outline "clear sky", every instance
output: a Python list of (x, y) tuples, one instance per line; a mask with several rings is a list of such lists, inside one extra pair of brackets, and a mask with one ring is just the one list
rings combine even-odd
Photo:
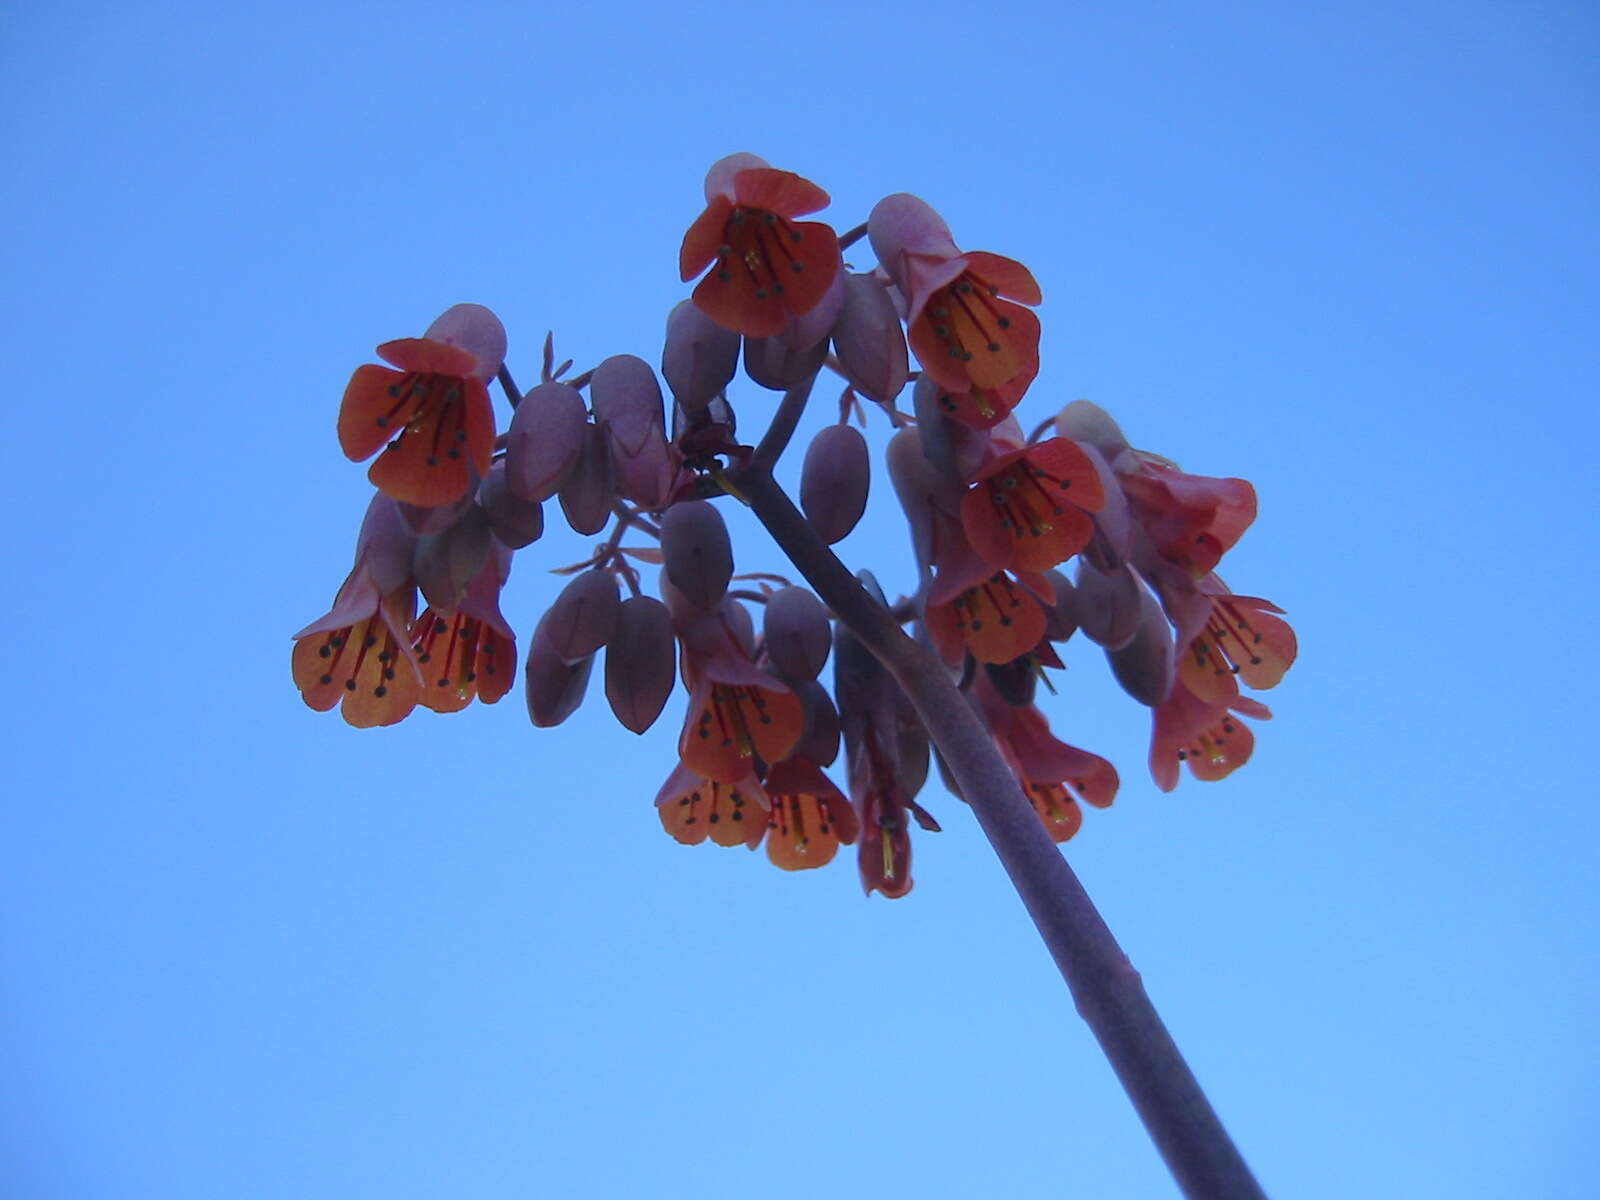
[[(510, 327), (512, 369), (531, 379), (545, 330), (581, 368), (618, 351), (654, 358), (707, 165), (748, 149), (827, 187), (841, 229), (889, 192), (912, 191), (940, 208), (964, 244), (1025, 259), (1045, 289), (1043, 371), (1021, 411), (1027, 425), (1084, 396), (1190, 471), (1252, 479), (1262, 516), (1229, 560), (1228, 582), (1288, 609), (1302, 648), (1246, 770), (1162, 795), (1143, 772), (1147, 716), (1114, 687), (1095, 648), (1074, 642), (1051, 718), (1060, 734), (1117, 762), (1124, 790), (1067, 848), (1267, 1190), (1294, 1198), (1593, 1196), (1597, 1176), (1594, 693), (1577, 668), (1593, 631), (1600, 19), (1590, 3), (699, 5), (21, 3), (0, 19), (4, 327), (18, 387), (0, 458), (5, 554), (18, 658), (0, 705), (0, 1192), (14, 1200), (518, 1197), (1170, 1196), (1171, 1186), (969, 815), (948, 795), (927, 795), (946, 832), (917, 838), (917, 890), (904, 901), (863, 900), (851, 862), (788, 876), (755, 854), (673, 844), (649, 804), (670, 766), (682, 699), (638, 739), (593, 701), (559, 731), (530, 729), (520, 699), (366, 732), (305, 709), (289, 681), (289, 633), (323, 612), (345, 572), (368, 486), (332, 436), (349, 370), (458, 300), (492, 305)], [(518, 557), (506, 607), (523, 640), (586, 541), (561, 528)], [(909, 556), (885, 487), (842, 555), (904, 589)], [(777, 557), (740, 526), (740, 566), (775, 568)]]

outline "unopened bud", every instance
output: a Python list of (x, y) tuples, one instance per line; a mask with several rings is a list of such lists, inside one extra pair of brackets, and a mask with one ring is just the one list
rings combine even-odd
[(853, 426), (837, 424), (821, 429), (808, 448), (802, 468), (800, 492), (801, 506), (810, 524), (824, 542), (831, 545), (841, 540), (851, 532), (864, 512), (870, 485), (870, 458), (865, 438)]
[(721, 516), (713, 505), (705, 501), (688, 501), (673, 505), (662, 518), (660, 543), (665, 575), (686, 600), (704, 611), (713, 609), (726, 591), (733, 570), (733, 558), (728, 532)]
[(608, 523), (616, 494), (612, 466), (604, 432), (596, 425), (585, 426), (578, 459), (559, 490), (559, 501), (568, 523), (575, 532), (587, 536), (597, 533)]
[(796, 349), (787, 344), (782, 334), (764, 338), (745, 338), (743, 344), (743, 360), (745, 372), (752, 381), (770, 390), (784, 391), (815, 375), (826, 360), (828, 348), (826, 337), (807, 348)]
[(740, 335), (716, 324), (690, 300), (679, 302), (669, 315), (662, 360), (662, 373), (679, 404), (688, 411), (703, 408), (732, 381), (736, 369), (740, 346)]
[(1109, 463), (1131, 447), (1122, 430), (1106, 411), (1089, 401), (1078, 400), (1070, 403), (1061, 410), (1055, 419), (1056, 431), (1059, 435), (1098, 449)]
[(1131, 567), (1124, 565), (1105, 574), (1080, 558), (1074, 597), (1074, 610), (1080, 627), (1086, 636), (1107, 650), (1118, 649), (1132, 640), (1138, 630), (1141, 611), (1141, 586)]
[(857, 391), (880, 403), (889, 404), (899, 395), (908, 378), (908, 351), (899, 316), (887, 289), (874, 275), (844, 272), (844, 303), (833, 332), (833, 343), (844, 374)]
[(565, 663), (572, 664), (591, 655), (607, 644), (615, 631), (620, 605), (616, 579), (608, 570), (592, 569), (575, 576), (561, 592), (540, 623), (541, 635)]
[(1076, 611), (1075, 588), (1061, 571), (1054, 569), (1044, 572), (1054, 588), (1054, 602), (1045, 607), (1046, 621), (1046, 638), (1052, 642), (1067, 642), (1078, 629)]
[(1174, 674), (1173, 669), (1174, 644), (1172, 630), (1156, 599), (1147, 587), (1141, 585), (1139, 589), (1140, 609), (1138, 626), (1134, 637), (1121, 648), (1106, 651), (1115, 678), (1127, 693), (1140, 703), (1152, 708), (1159, 707), (1171, 691)]
[(524, 500), (511, 493), (503, 460), (495, 463), (478, 491), (477, 503), (488, 515), (494, 534), (499, 540), (512, 549), (520, 549), (538, 540), (544, 531), (543, 507), (539, 502)]
[(779, 590), (768, 597), (764, 615), (763, 630), (767, 657), (780, 678), (792, 684), (816, 679), (825, 664), (832, 646), (832, 631), (828, 610), (812, 592), (804, 588), (788, 587)]
[(525, 393), (514, 415), (507, 434), (506, 466), (507, 482), (513, 494), (525, 500), (542, 502), (559, 491), (577, 464), (588, 428), (586, 408), (581, 394), (567, 384), (547, 381)]
[(840, 718), (829, 691), (820, 682), (809, 680), (797, 684), (795, 688), (805, 707), (807, 719), (804, 733), (792, 752), (790, 757), (803, 758), (820, 766), (829, 766), (837, 757), (840, 740)]
[(424, 535), (418, 539), (413, 561), (415, 578), (429, 604), (442, 612), (452, 612), (459, 606), (468, 586), (481, 571), (488, 556), (492, 534), (488, 515), (475, 504), (469, 506), (454, 524), (441, 533)]
[(631, 501), (649, 509), (663, 504), (674, 469), (665, 438), (662, 394), (654, 373), (645, 361), (632, 355), (615, 355), (596, 367), (589, 387), (596, 421), (606, 431), (618, 490)]
[(567, 719), (581, 704), (593, 666), (593, 657), (587, 658), (575, 664), (565, 663), (538, 630), (530, 642), (525, 672), (526, 699), (531, 722), (538, 727), (554, 727)]
[(675, 642), (671, 617), (664, 603), (651, 597), (636, 596), (622, 602), (618, 609), (614, 631), (605, 654), (605, 693), (615, 715), (624, 727), (637, 734), (642, 734), (656, 721), (672, 691), (675, 679)]
[(507, 349), (507, 335), (503, 324), (491, 310), (479, 304), (463, 303), (450, 307), (432, 323), (424, 335), (427, 339), (458, 347), (472, 354), (477, 360), (476, 376), (486, 382), (494, 378), (503, 364)]

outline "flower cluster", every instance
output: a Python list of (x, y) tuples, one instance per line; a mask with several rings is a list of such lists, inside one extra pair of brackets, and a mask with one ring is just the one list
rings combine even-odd
[[(773, 426), (777, 454), (820, 371), (843, 379), (838, 416), (811, 438), (800, 473), (799, 504), (817, 542), (833, 546), (851, 534), (869, 501), (871, 449), (858, 426), (880, 411), (892, 429), (884, 454), (920, 566), (917, 585), (893, 604), (865, 570), (862, 586), (943, 659), (1046, 829), (1058, 843), (1079, 831), (1083, 806), (1111, 805), (1120, 779), (1109, 761), (1058, 739), (1035, 700), (1076, 633), (1103, 648), (1117, 682), (1152, 713), (1150, 769), (1160, 788), (1175, 787), (1181, 764), (1202, 780), (1220, 779), (1248, 760), (1265, 706), (1240, 690), (1272, 688), (1295, 659), (1295, 635), (1272, 603), (1230, 591), (1216, 569), (1256, 515), (1254, 490), (1243, 480), (1187, 475), (1167, 459), (1134, 448), (1103, 410), (1079, 400), (1027, 437), (1013, 413), (1039, 373), (1041, 291), (1026, 266), (995, 253), (961, 250), (943, 220), (916, 196), (891, 194), (845, 236), (807, 217), (830, 202), (821, 187), (746, 153), (715, 163), (679, 252), (680, 275), (697, 286), (668, 316), (659, 374), (644, 359), (621, 353), (570, 379), (547, 338), (538, 385), (520, 393), (506, 366), (506, 330), (487, 308), (457, 304), (416, 337), (386, 342), (350, 379), (338, 417), (339, 444), (352, 460), (370, 459), (374, 488), (351, 571), (327, 614), (295, 635), (291, 672), (307, 704), (363, 727), (395, 724), (419, 706), (446, 713), (505, 696), (517, 667), (516, 637), (498, 602), (514, 554), (546, 536), (546, 501), (579, 536), (603, 535), (532, 629), (522, 670), (532, 724), (558, 726), (584, 702), (598, 657), (606, 702), (624, 729), (641, 734), (658, 720), (680, 683), (686, 698), (675, 754), (655, 802), (662, 827), (680, 843), (759, 846), (786, 871), (821, 866), (854, 844), (863, 887), (896, 898), (912, 889), (910, 827), (939, 828), (917, 799), (937, 758), (915, 709), (890, 673), (812, 592), (778, 575), (740, 574), (717, 498), (738, 497), (741, 472), (771, 469), (740, 432), (731, 392), (739, 367), (755, 386), (785, 394)], [(877, 261), (858, 271), (844, 257), (864, 234)], [(496, 380), (512, 412), (500, 433), (488, 387)]]

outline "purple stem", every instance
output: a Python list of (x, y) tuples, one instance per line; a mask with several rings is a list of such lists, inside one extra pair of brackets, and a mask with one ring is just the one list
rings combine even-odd
[[(1247, 1200), (1264, 1196), (1146, 994), (1141, 980), (1066, 861), (1034, 813), (983, 724), (931, 652), (904, 634), (892, 613), (874, 600), (820, 539), (759, 458), (734, 478), (757, 518), (832, 611), (894, 676), (916, 709), (1012, 881), (1067, 984), (1079, 1012), (1093, 1032), (1184, 1195), (1192, 1200)], [(777, 419), (804, 404), (786, 395)]]

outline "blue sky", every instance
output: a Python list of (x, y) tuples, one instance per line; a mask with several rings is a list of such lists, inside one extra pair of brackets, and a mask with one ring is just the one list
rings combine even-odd
[[(545, 330), (580, 367), (621, 351), (654, 359), (707, 164), (750, 149), (827, 187), (840, 229), (895, 190), (933, 202), (964, 244), (1025, 259), (1043, 284), (1044, 370), (1021, 411), (1028, 425), (1081, 396), (1110, 409), (1140, 447), (1258, 486), (1262, 516), (1228, 561), (1228, 582), (1287, 608), (1302, 646), (1249, 766), (1225, 782), (1158, 793), (1142, 771), (1147, 721), (1081, 643), (1049, 713), (1058, 732), (1120, 765), (1123, 793), (1066, 848), (1265, 1186), (1283, 1197), (1591, 1195), (1597, 1002), (1592, 690), (1576, 668), (1592, 622), (1600, 19), (1583, 3), (1103, 5), (587, 6), (344, 4), (15, 4), (0, 29), (0, 115), (9, 164), (1, 302), (20, 387), (0, 459), (18, 640), (0, 817), (0, 1189), (13, 1198), (483, 1196), (1169, 1196), (1172, 1188), (969, 816), (948, 796), (927, 796), (946, 832), (917, 839), (917, 890), (903, 902), (863, 901), (850, 862), (792, 877), (741, 851), (679, 847), (660, 831), (649, 801), (670, 767), (681, 697), (642, 739), (622, 731), (595, 700), (559, 731), (531, 730), (519, 700), (365, 732), (303, 708), (288, 678), (288, 634), (322, 612), (344, 573), (368, 488), (332, 437), (348, 371), (457, 300), (490, 304), (507, 322), (517, 374), (532, 378)], [(562, 529), (518, 557), (505, 607), (523, 640), (588, 542)], [(891, 498), (883, 488), (842, 554), (899, 590), (910, 567)], [(779, 566), (754, 529), (737, 527), (741, 568)], [(758, 429), (765, 395), (747, 387), (741, 413)]]

